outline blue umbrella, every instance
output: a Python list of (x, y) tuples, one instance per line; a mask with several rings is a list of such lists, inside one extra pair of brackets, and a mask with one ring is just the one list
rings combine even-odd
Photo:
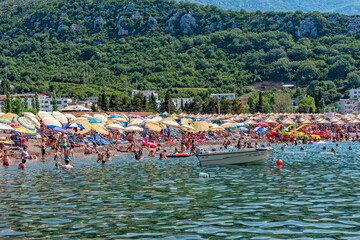
[(88, 119), (89, 123), (100, 123), (102, 122), (94, 118), (90, 118)]
[(47, 127), (54, 131), (67, 133), (67, 130), (64, 129), (58, 126), (54, 125), (48, 125)]
[(165, 113), (163, 113), (158, 116), (164, 117), (168, 117), (169, 115)]
[(239, 130), (244, 131), (248, 131), (248, 129), (244, 127), (239, 127)]
[(64, 126), (66, 129), (70, 129), (77, 128), (81, 130), (86, 129), (80, 124), (76, 123), (72, 123)]

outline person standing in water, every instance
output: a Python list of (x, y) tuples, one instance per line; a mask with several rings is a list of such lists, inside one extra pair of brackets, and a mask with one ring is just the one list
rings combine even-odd
[(65, 165), (62, 165), (62, 168), (68, 170), (72, 169), (73, 167), (74, 166), (70, 165), (70, 161), (68, 159), (66, 160), (65, 161)]
[(21, 170), (26, 170), (26, 164), (25, 166), (26, 160), (27, 159), (22, 159), (22, 162), (18, 165), (18, 169)]

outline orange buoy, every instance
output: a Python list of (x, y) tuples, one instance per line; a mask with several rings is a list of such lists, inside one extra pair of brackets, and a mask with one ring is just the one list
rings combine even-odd
[(283, 165), (283, 161), (280, 159), (279, 158), (276, 162), (277, 166), (279, 166)]

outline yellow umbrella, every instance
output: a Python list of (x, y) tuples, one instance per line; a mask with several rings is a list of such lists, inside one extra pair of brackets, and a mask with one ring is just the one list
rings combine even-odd
[(90, 123), (91, 127), (91, 131), (92, 130), (98, 133), (102, 134), (107, 135), (109, 134), (107, 129), (101, 125), (97, 123)]
[(213, 127), (208, 130), (211, 131), (220, 131), (224, 130), (224, 128), (220, 126), (213, 126)]
[(235, 124), (233, 123), (225, 123), (220, 126), (223, 128), (227, 128), (234, 127)]
[(200, 122), (196, 122), (194, 126), (194, 128), (195, 128), (197, 132), (204, 131), (208, 131), (209, 127), (210, 126), (208, 122), (204, 121), (198, 121)]
[(46, 117), (42, 119), (43, 122), (46, 126), (53, 125), (60, 127), (62, 127), (62, 125), (59, 121), (52, 117)]
[(153, 131), (160, 132), (162, 129), (160, 125), (155, 123), (149, 122), (145, 124), (145, 127), (148, 128), (148, 129)]
[(40, 128), (40, 123), (36, 118), (31, 116), (32, 115), (25, 115), (25, 118), (32, 122), (33, 124), (36, 128)]
[(185, 118), (181, 118), (181, 125), (190, 125), (191, 121), (189, 119)]
[(2, 117), (10, 120), (11, 122), (14, 117), (16, 117), (14, 118), (20, 117), (16, 114), (11, 113), (7, 113), (2, 116)]
[(29, 135), (36, 135), (37, 131), (31, 130), (24, 127), (18, 127), (13, 130), (13, 131)]
[(161, 122), (170, 121), (175, 122), (175, 120), (173, 118), (169, 117), (162, 119)]
[(192, 132), (196, 132), (196, 129), (193, 127), (189, 125), (181, 125), (181, 129), (185, 131)]

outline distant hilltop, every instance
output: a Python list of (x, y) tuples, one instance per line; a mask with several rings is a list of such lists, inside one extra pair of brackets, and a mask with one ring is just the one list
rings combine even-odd
[(305, 12), (310, 12), (317, 11), (327, 13), (338, 13), (350, 15), (360, 15), (360, 0), (185, 0), (187, 1), (199, 4), (206, 5), (214, 5), (220, 8), (228, 10), (234, 10), (238, 11), (242, 9), (250, 12), (254, 12), (258, 10), (263, 11), (277, 11), (275, 12), (284, 11), (293, 11), (299, 10)]

